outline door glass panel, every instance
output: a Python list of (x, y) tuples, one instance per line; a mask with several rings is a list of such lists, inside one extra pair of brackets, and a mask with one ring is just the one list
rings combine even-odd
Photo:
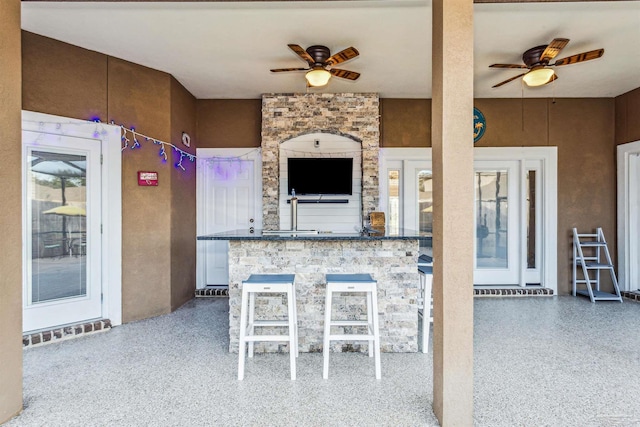
[(31, 283), (28, 291), (29, 305), (67, 298), (82, 297), (87, 295), (86, 262), (86, 156), (49, 151), (30, 150), (28, 160), (27, 196), (31, 214), (30, 232), (31, 238), (31, 257), (28, 261), (31, 273)]
[(499, 269), (508, 268), (508, 205), (507, 201), (508, 179), (506, 170), (500, 171), (475, 171), (476, 231), (476, 262), (477, 268)]
[(400, 221), (400, 214), (399, 210), (400, 206), (399, 201), (399, 170), (390, 170), (388, 173), (388, 211), (387, 226), (390, 233), (398, 233)]
[[(432, 237), (433, 229), (433, 197), (432, 184), (433, 182), (432, 171), (428, 170), (420, 170), (417, 175), (418, 203), (418, 221), (420, 234), (424, 236)], [(420, 240), (420, 252), (433, 257), (431, 238), (427, 240)]]
[(527, 268), (536, 268), (536, 170), (529, 170), (526, 175), (527, 201), (526, 199), (527, 207)]

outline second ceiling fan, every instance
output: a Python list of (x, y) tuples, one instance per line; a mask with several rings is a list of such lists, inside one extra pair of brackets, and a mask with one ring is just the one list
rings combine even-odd
[(341, 69), (333, 68), (333, 66), (352, 59), (358, 56), (359, 52), (356, 48), (352, 47), (347, 48), (333, 55), (332, 56), (328, 47), (319, 45), (310, 46), (306, 50), (296, 44), (288, 44), (288, 47), (292, 50), (302, 59), (308, 63), (309, 67), (305, 68), (291, 68), (271, 69), (271, 72), (306, 71), (305, 77), (307, 80), (307, 85), (313, 87), (318, 87), (326, 85), (331, 77), (333, 76), (350, 80), (356, 80), (360, 77), (360, 73)]
[(560, 38), (555, 38), (550, 44), (534, 47), (524, 52), (522, 56), (523, 64), (493, 64), (488, 67), (493, 68), (505, 68), (528, 69), (528, 71), (508, 79), (491, 87), (495, 88), (522, 77), (524, 82), (530, 87), (541, 86), (556, 80), (558, 78), (553, 69), (548, 67), (568, 65), (599, 58), (604, 54), (604, 49), (598, 49), (577, 54), (556, 60), (552, 65), (550, 63), (568, 43), (570, 39)]

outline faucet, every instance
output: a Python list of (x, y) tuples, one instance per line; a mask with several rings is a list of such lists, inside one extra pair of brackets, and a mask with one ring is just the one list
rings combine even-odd
[(291, 205), (291, 230), (293, 231), (297, 231), (297, 208), (298, 200), (296, 196), (295, 195), (295, 189), (292, 189), (291, 193), (292, 197), (290, 201)]

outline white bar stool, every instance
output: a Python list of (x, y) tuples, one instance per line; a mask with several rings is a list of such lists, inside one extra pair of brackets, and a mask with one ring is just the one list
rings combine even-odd
[(421, 340), (423, 353), (428, 353), (429, 343), (430, 328), (433, 318), (431, 313), (432, 309), (432, 294), (433, 272), (433, 267), (418, 264), (419, 282), (418, 296), (417, 300), (419, 320), (421, 320), (422, 332)]
[[(248, 344), (249, 358), (253, 357), (255, 341), (289, 341), (291, 380), (296, 380), (296, 358), (298, 354), (298, 345), (297, 318), (295, 290), (294, 282), (295, 274), (252, 274), (247, 280), (242, 282), (241, 314), (240, 325), (238, 375), (238, 380), (243, 380), (244, 376), (245, 354), (245, 344)], [(287, 295), (288, 316), (287, 320), (255, 320), (255, 293), (283, 293)], [(273, 327), (276, 326), (288, 326), (288, 333), (284, 335), (255, 335), (255, 327)], [(247, 302), (249, 306), (247, 311)]]
[[(380, 350), (380, 340), (377, 297), (377, 282), (368, 274), (326, 274), (327, 284), (325, 302), (324, 338), (323, 351), (323, 378), (328, 379), (330, 341), (369, 341), (369, 357), (373, 357), (375, 352), (375, 373), (376, 379), (381, 379)], [(332, 294), (341, 292), (354, 292), (366, 294), (367, 312), (367, 320), (331, 320), (332, 304)], [(367, 326), (367, 334), (331, 334), (331, 326)]]

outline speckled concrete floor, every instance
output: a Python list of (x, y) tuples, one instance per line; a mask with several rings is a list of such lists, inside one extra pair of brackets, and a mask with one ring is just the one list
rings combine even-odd
[[(332, 354), (329, 380), (323, 380), (321, 354), (300, 354), (297, 381), (288, 380), (288, 355), (258, 355), (247, 363), (245, 381), (236, 381), (237, 355), (228, 353), (226, 298), (194, 299), (173, 314), (121, 326), (105, 333), (25, 350), (24, 377), (25, 411), (6, 426), (409, 426), (438, 426), (432, 411), (432, 360), (430, 354), (383, 354), (383, 380), (374, 380), (372, 359), (360, 354)], [(599, 303), (594, 305), (583, 299), (563, 298), (475, 299), (475, 424), (479, 426), (640, 426), (640, 337), (640, 303)]]

